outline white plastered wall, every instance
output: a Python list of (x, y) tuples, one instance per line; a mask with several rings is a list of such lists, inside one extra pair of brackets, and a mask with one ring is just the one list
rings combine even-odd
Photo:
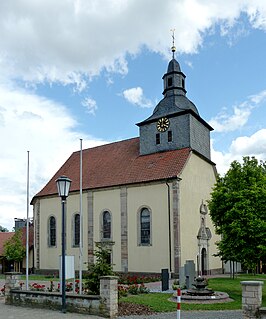
[[(181, 244), (181, 265), (182, 267), (187, 260), (194, 260), (196, 266), (197, 263), (198, 245), (197, 235), (200, 225), (200, 206), (203, 200), (206, 205), (206, 200), (210, 199), (210, 194), (215, 183), (216, 182), (214, 169), (212, 165), (195, 154), (192, 153), (190, 158), (181, 175), (182, 180), (180, 182), (180, 206)], [(209, 248), (209, 269), (221, 269), (221, 260), (217, 257), (213, 257), (213, 254), (217, 252), (215, 242), (220, 238), (216, 235), (209, 213), (207, 214), (206, 221), (206, 226), (210, 228), (212, 235)]]
[[(59, 257), (62, 251), (61, 241), (62, 227), (62, 211), (61, 200), (57, 195), (56, 197), (44, 198), (40, 200), (40, 269), (59, 269)], [(79, 205), (79, 194), (70, 194), (67, 199), (66, 212), (66, 255), (70, 255), (75, 256), (75, 269), (79, 271), (79, 247), (73, 247), (73, 228), (72, 221), (74, 213), (79, 213), (80, 208)], [(87, 262), (87, 231), (88, 227), (87, 218), (87, 194), (83, 192), (83, 235), (83, 260)], [(48, 247), (48, 218), (53, 215), (56, 219), (56, 247)], [(83, 269), (87, 270), (87, 265), (83, 263)]]
[[(162, 268), (169, 268), (168, 222), (167, 187), (165, 183), (160, 183), (128, 188), (128, 237), (129, 263), (129, 272), (160, 272)], [(138, 246), (138, 211), (143, 207), (148, 207), (152, 213), (151, 220), (152, 218), (151, 234), (152, 232), (151, 245), (149, 246)]]
[(107, 210), (111, 213), (112, 223), (111, 235), (112, 237), (111, 239), (114, 243), (112, 250), (112, 255), (114, 266), (114, 271), (120, 271), (121, 265), (121, 253), (120, 255), (121, 247), (121, 224), (120, 219), (121, 221), (120, 210), (120, 189), (116, 188), (116, 189), (97, 191), (93, 192), (93, 202), (94, 224), (94, 241), (98, 242), (101, 241), (101, 226), (100, 217), (103, 211)]

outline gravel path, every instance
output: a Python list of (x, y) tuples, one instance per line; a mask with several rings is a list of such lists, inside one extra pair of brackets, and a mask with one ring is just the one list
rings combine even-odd
[[(180, 314), (181, 319), (233, 319), (243, 319), (241, 310), (236, 310), (238, 311), (181, 311), (181, 316)], [(171, 312), (169, 313), (162, 313), (154, 315), (143, 315), (145, 316), (140, 315), (120, 317), (117, 318), (120, 319), (174, 319), (178, 318), (176, 312)]]

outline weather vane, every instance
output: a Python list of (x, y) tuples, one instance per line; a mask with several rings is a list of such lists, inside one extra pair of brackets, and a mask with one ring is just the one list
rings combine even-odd
[(173, 60), (174, 58), (174, 54), (176, 50), (175, 43), (175, 29), (171, 29), (170, 31), (172, 32), (172, 46), (171, 50), (173, 54)]

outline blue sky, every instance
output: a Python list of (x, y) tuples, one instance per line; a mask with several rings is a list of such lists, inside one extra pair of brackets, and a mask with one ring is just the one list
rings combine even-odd
[(82, 137), (84, 148), (138, 136), (138, 128), (135, 124), (150, 116), (154, 108), (162, 97), (163, 86), (162, 77), (171, 58), (172, 35), (170, 29), (175, 28), (176, 57), (186, 78), (187, 96), (197, 107), (201, 116), (215, 128), (212, 134), (212, 158), (221, 174), (225, 173), (233, 159), (241, 160), (242, 156), (253, 155), (260, 159), (266, 159), (266, 126), (265, 122), (266, 90), (266, 65), (265, 61), (266, 43), (266, 5), (262, 1), (232, 0), (107, 0), (68, 0), (47, 1), (20, 0), (0, 3), (0, 131), (1, 135), (0, 172), (0, 224), (12, 230), (14, 217), (26, 217), (26, 183), (27, 151), (30, 151), (30, 195), (32, 196), (41, 189), (72, 152), (78, 150)]

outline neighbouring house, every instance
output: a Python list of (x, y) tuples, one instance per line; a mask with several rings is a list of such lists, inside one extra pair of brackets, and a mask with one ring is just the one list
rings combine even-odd
[[(83, 216), (82, 221), (84, 270), (93, 262), (96, 243), (101, 243), (110, 247), (110, 260), (114, 265), (114, 270), (120, 272), (157, 273), (166, 268), (173, 274), (177, 275), (188, 259), (197, 264), (197, 271), (202, 274), (220, 272), (222, 268), (221, 260), (214, 256), (216, 249), (215, 243), (219, 238), (216, 234), (207, 208), (207, 202), (216, 179), (216, 166), (211, 160), (210, 149), (210, 132), (212, 128), (200, 115), (197, 108), (186, 96), (185, 77), (178, 63), (173, 56), (163, 77), (164, 88), (162, 100), (158, 103), (150, 117), (137, 124), (139, 128), (139, 137), (83, 150), (82, 185)], [(67, 200), (66, 229), (66, 253), (75, 257), (75, 269), (79, 270), (80, 214), (79, 210), (80, 172), (80, 151), (72, 154), (44, 187), (32, 198), (35, 232), (34, 266), (38, 272), (58, 270), (61, 251), (61, 201), (57, 194), (56, 179), (63, 174), (73, 180)]]
[[(4, 253), (4, 246), (5, 242), (11, 239), (15, 234), (15, 232), (0, 232), (0, 273), (4, 273), (10, 271), (14, 271), (16, 267), (15, 263), (11, 259), (10, 261), (5, 258)], [(31, 273), (32, 271), (33, 273), (34, 259), (34, 228), (32, 224), (30, 224), (29, 227), (29, 261), (28, 265)], [(21, 229), (22, 233), (22, 243), (25, 248), (26, 248), (26, 227), (24, 226), (22, 227), (18, 227), (17, 230)], [(19, 266), (20, 271), (25, 272), (26, 268), (26, 255), (23, 259), (23, 260)]]
[(12, 237), (15, 233), (13, 232), (0, 232), (0, 273), (4, 273), (11, 270), (12, 269), (12, 265), (13, 263), (8, 261), (4, 256), (4, 243)]

